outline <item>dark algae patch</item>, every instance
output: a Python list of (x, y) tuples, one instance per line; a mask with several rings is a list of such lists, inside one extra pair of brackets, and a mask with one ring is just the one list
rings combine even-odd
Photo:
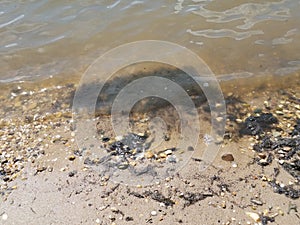
[(241, 129), (240, 130), (240, 134), (245, 135), (260, 135), (264, 133), (266, 131), (271, 129), (274, 124), (278, 123), (278, 121), (276, 117), (271, 113), (262, 113), (261, 115), (257, 116), (252, 116), (248, 117), (242, 125)]
[(194, 204), (200, 201), (205, 199), (205, 198), (213, 196), (211, 194), (207, 194), (197, 193), (185, 192), (187, 193), (183, 193), (180, 195), (180, 199), (181, 198), (185, 200), (184, 207), (186, 207)]
[(166, 204), (164, 205), (166, 206), (172, 206), (176, 203), (168, 197), (166, 197), (161, 193), (157, 190), (153, 191), (148, 191), (144, 192), (144, 195), (147, 196), (151, 197), (154, 200), (158, 202)]
[(276, 163), (283, 169), (295, 179), (294, 185), (285, 185), (276, 180), (276, 176), (280, 173), (279, 169), (274, 170), (274, 178), (267, 181), (275, 193), (282, 194), (292, 199), (298, 199), (300, 196), (299, 184), (300, 180), (300, 119), (298, 118), (299, 114), (294, 115), (295, 110), (288, 110), (288, 108), (294, 106), (296, 113), (300, 105), (296, 104), (294, 105), (288, 101), (281, 101), (281, 104), (273, 108), (269, 106), (269, 102), (265, 102), (267, 112), (263, 112), (263, 110), (253, 112), (254, 115), (248, 116), (240, 126), (239, 134), (243, 136), (244, 135), (252, 136), (256, 139), (252, 149), (256, 152), (256, 156), (254, 160), (260, 166), (265, 167)]

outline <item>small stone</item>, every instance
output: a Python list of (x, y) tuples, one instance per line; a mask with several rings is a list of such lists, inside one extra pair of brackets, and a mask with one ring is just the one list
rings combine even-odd
[(267, 109), (270, 108), (270, 105), (268, 101), (264, 101), (264, 105)]
[(76, 157), (73, 155), (72, 155), (67, 158), (71, 161), (74, 161)]
[(72, 177), (76, 175), (77, 173), (77, 171), (75, 170), (68, 173), (69, 178), (70, 177)]
[(160, 153), (159, 156), (159, 158), (166, 158), (168, 156), (164, 153)]
[(238, 167), (237, 163), (233, 162), (232, 161), (232, 166), (233, 168), (237, 168)]
[(154, 157), (154, 155), (152, 151), (146, 151), (144, 155), (146, 159), (147, 157), (149, 159)]
[(121, 141), (123, 138), (123, 136), (116, 136), (115, 139), (117, 141)]
[(216, 121), (219, 122), (223, 121), (223, 117), (218, 117), (217, 116)]
[(273, 131), (272, 134), (274, 137), (280, 137), (281, 136), (281, 132), (275, 131)]
[(260, 222), (260, 216), (256, 213), (250, 212), (246, 212), (246, 215), (253, 219), (255, 222)]
[(166, 156), (167, 155), (170, 155), (174, 152), (170, 149), (169, 149), (165, 151)]
[(278, 209), (278, 211), (279, 215), (284, 216), (284, 212), (280, 209)]
[(8, 219), (8, 216), (5, 212), (2, 216), (2, 220), (4, 220), (4, 221)]
[(223, 154), (221, 158), (222, 158), (222, 160), (231, 162), (234, 161), (234, 158), (232, 154), (228, 153), (229, 154)]
[(108, 137), (102, 137), (102, 142), (109, 142), (110, 140), (110, 138)]
[(237, 117), (236, 122), (238, 123), (242, 123), (244, 121), (242, 119), (238, 119)]
[(133, 167), (137, 165), (137, 162), (133, 161), (129, 163), (132, 167), (133, 165)]
[(256, 199), (251, 199), (251, 202), (257, 205), (262, 205), (264, 204), (260, 201)]
[(157, 212), (155, 211), (151, 211), (151, 215), (154, 216), (158, 215), (157, 214)]
[(129, 163), (125, 162), (123, 163), (122, 163), (118, 165), (118, 169), (124, 170), (128, 168), (129, 167)]
[(187, 150), (190, 151), (194, 151), (194, 148), (192, 146), (188, 146)]
[(221, 205), (221, 206), (224, 210), (226, 207), (226, 202), (224, 200)]
[(281, 104), (279, 104), (278, 107), (279, 109), (283, 109), (284, 106)]

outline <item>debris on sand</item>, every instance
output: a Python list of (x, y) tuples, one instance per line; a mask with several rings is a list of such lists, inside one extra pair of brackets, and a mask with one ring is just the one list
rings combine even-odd
[[(283, 113), (276, 113), (279, 117), (290, 118), (289, 121), (277, 119), (272, 113), (265, 113), (255, 114), (258, 116), (250, 116), (246, 118), (244, 123), (241, 124), (240, 134), (256, 136), (256, 142), (253, 146), (253, 150), (258, 154), (255, 160), (257, 164), (263, 167), (269, 166), (275, 162), (295, 179), (297, 185), (300, 181), (300, 119), (295, 119), (295, 117), (291, 116), (292, 111), (286, 110), (282, 110)], [(283, 194), (287, 197), (294, 199), (298, 199), (300, 196), (300, 190), (295, 189), (293, 186), (281, 184), (274, 179), (269, 181), (269, 183), (275, 193)], [(277, 168), (276, 175), (281, 171)], [(279, 108), (283, 108), (283, 104), (277, 107)], [(289, 126), (292, 129), (288, 129)], [(294, 123), (294, 126), (291, 124)]]
[(148, 191), (144, 192), (144, 195), (147, 196), (151, 197), (154, 200), (158, 202), (166, 204), (164, 205), (166, 206), (172, 206), (176, 203), (174, 201), (167, 197), (166, 197), (161, 193), (157, 190), (153, 191)]
[(272, 113), (263, 113), (259, 116), (252, 116), (248, 117), (242, 125), (241, 129), (240, 130), (240, 134), (245, 135), (259, 135), (263, 134), (264, 131), (269, 130), (272, 128), (272, 125), (278, 123), (278, 119), (275, 117), (274, 117)]
[(187, 193), (182, 193), (180, 194), (180, 198), (181, 198), (185, 200), (184, 207), (192, 205), (198, 202), (199, 201), (203, 200), (208, 197), (212, 197), (212, 194), (207, 194), (197, 193), (185, 192)]
[(270, 180), (269, 184), (273, 189), (274, 192), (279, 194), (283, 194), (288, 197), (292, 199), (298, 199), (300, 196), (300, 190), (298, 190), (294, 189), (291, 185), (284, 186), (286, 185), (281, 185), (275, 179), (271, 181)]

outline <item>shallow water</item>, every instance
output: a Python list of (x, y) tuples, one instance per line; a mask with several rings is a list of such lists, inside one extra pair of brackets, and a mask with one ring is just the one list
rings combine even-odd
[(117, 46), (134, 41), (151, 39), (169, 41), (185, 46), (198, 54), (221, 80), (236, 79), (257, 75), (263, 77), (274, 75), (280, 77), (284, 75), (298, 74), (300, 70), (300, 2), (296, 0), (251, 0), (230, 0), (226, 1), (204, 0), (151, 1), (147, 0), (127, 1), (116, 0), (104, 1), (58, 1), (40, 0), (24, 1), (0, 1), (0, 82), (5, 83), (14, 81), (63, 76), (67, 79), (77, 74), (79, 76), (94, 59), (108, 50)]

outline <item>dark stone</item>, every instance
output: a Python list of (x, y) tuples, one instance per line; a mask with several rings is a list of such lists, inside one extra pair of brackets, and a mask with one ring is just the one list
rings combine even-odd
[(229, 154), (224, 154), (221, 156), (222, 160), (231, 162), (234, 161), (234, 158), (232, 154), (228, 153)]
[(70, 172), (69, 172), (68, 176), (71, 177), (75, 176), (77, 173), (77, 171), (75, 170)]
[(190, 151), (194, 151), (194, 148), (192, 146), (188, 146), (187, 150)]
[(102, 142), (107, 142), (111, 139), (108, 137), (103, 137), (102, 140)]

